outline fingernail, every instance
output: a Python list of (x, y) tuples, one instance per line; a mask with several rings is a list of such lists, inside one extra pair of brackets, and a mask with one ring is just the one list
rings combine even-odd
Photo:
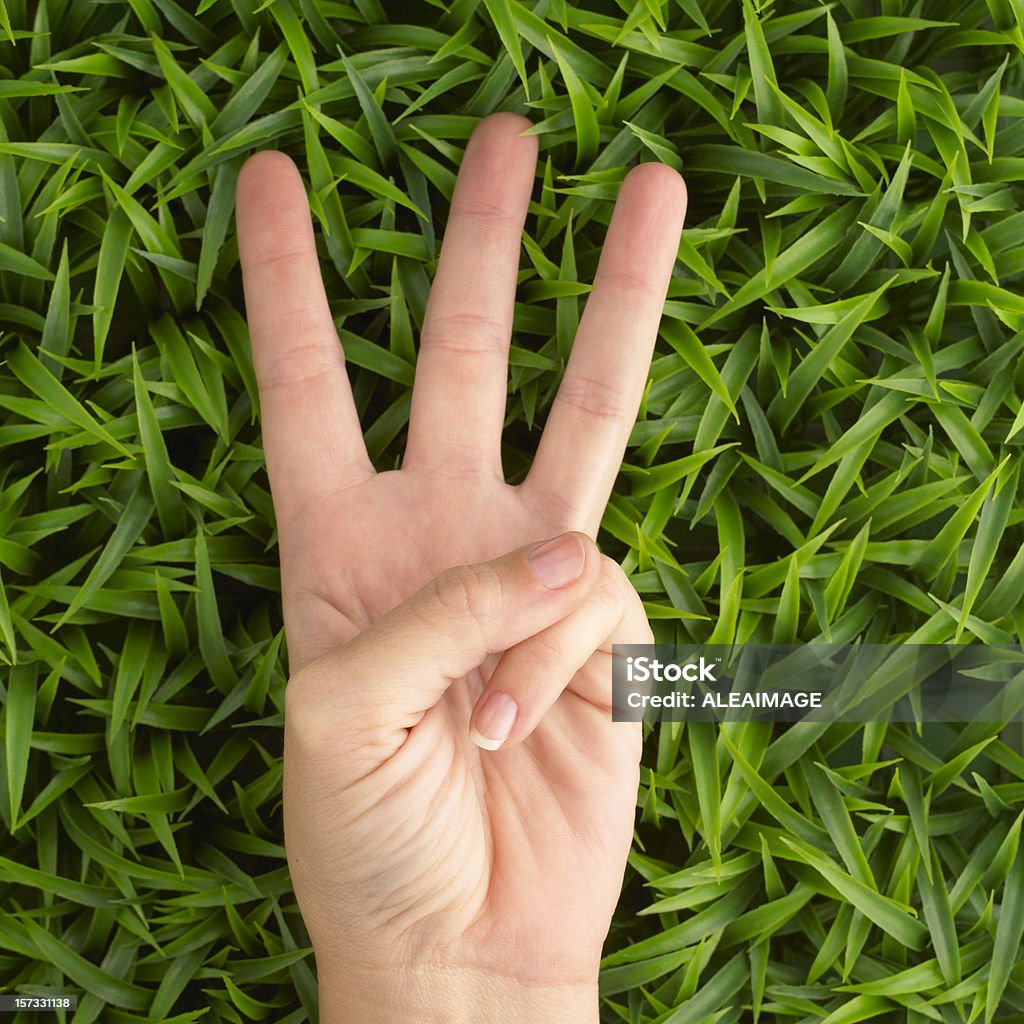
[(505, 693), (495, 691), (491, 693), (476, 710), (473, 724), (470, 729), (470, 737), (481, 749), (496, 750), (503, 744), (510, 734), (518, 712), (518, 707), (515, 701)]
[(585, 550), (578, 536), (572, 533), (567, 533), (535, 548), (528, 554), (528, 562), (535, 576), (548, 588), (555, 589), (565, 587), (575, 581), (581, 574), (585, 560)]

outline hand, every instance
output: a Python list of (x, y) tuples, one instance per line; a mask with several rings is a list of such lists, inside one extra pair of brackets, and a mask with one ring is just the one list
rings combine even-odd
[[(292, 673), (286, 707), (285, 830), (293, 883), (317, 955), (324, 1019), (358, 1001), (370, 984), (383, 1019), (403, 1019), (404, 997), (428, 999), (445, 1019), (460, 1019), (443, 1000), (498, 989), (515, 1004), (596, 1006), (596, 967), (628, 854), (638, 778), (639, 725), (611, 722), (607, 704), (608, 654), (590, 655), (604, 644), (651, 639), (638, 597), (593, 543), (640, 402), (685, 213), (686, 187), (673, 169), (649, 162), (631, 170), (623, 182), (570, 360), (527, 479), (514, 488), (504, 482), (500, 451), (519, 247), (535, 172), (538, 145), (519, 116), (500, 112), (479, 122), (465, 152), (422, 330), (403, 469), (376, 474), (366, 451), (321, 277), (303, 183), (293, 163), (280, 153), (259, 153), (246, 162), (237, 184), (238, 237), (267, 461), (279, 532), (285, 625)], [(502, 651), (524, 642), (496, 674), (521, 705), (511, 736), (497, 752), (470, 742), (468, 719)], [(570, 530), (584, 555), (577, 581), (550, 591), (528, 573), (525, 549)], [(549, 660), (520, 675), (532, 652)], [(500, 567), (479, 568), (517, 548)], [(472, 722), (485, 735), (482, 712)]]

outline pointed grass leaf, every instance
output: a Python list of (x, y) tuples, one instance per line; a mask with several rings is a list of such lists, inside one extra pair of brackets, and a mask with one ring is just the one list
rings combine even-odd
[(721, 734), (722, 741), (735, 760), (737, 767), (750, 788), (767, 812), (792, 834), (801, 836), (809, 842), (820, 845), (827, 840), (827, 834), (824, 829), (809, 820), (780, 796), (775, 791), (751, 765), (724, 730)]
[[(924, 917), (929, 930), (933, 946), (945, 983), (953, 988), (960, 983), (962, 975), (961, 953), (954, 916), (950, 902), (949, 891), (944, 882), (942, 866), (937, 849), (929, 843), (922, 851), (918, 867), (917, 883), (921, 894)], [(926, 863), (930, 863), (930, 873), (925, 870)]]
[(1007, 875), (997, 920), (990, 967), (985, 995), (985, 1023), (989, 1024), (994, 1018), (1013, 970), (1019, 965), (1022, 939), (1024, 935), (1024, 846), (1019, 846), (1010, 871)]
[(722, 401), (738, 424), (740, 419), (733, 399), (720, 374), (707, 352), (706, 348), (691, 328), (684, 321), (667, 319), (662, 323), (661, 334), (687, 364)]
[(157, 514), (166, 537), (177, 535), (184, 527), (184, 512), (179, 493), (170, 485), (175, 478), (161, 428), (139, 367), (137, 356), (133, 345), (132, 357), (134, 398), (139, 428), (139, 439), (143, 448), (148, 479)]
[(56, 936), (52, 935), (27, 916), (22, 922), (42, 961), (52, 965), (75, 984), (100, 997), (104, 1002), (130, 1010), (144, 1010), (148, 1005), (148, 994), (144, 988), (118, 978), (96, 966)]
[(15, 275), (46, 281), (54, 281), (53, 273), (31, 256), (3, 242), (0, 242), (0, 272), (5, 272)]
[(956, 557), (961, 542), (981, 509), (986, 498), (1010, 457), (1008, 454), (988, 475), (969, 496), (964, 499), (942, 528), (924, 548), (919, 563), (925, 579), (930, 581), (936, 578), (944, 565)]
[(93, 297), (94, 361), (97, 374), (102, 363), (106, 340), (113, 320), (116, 302), (124, 274), (129, 245), (133, 232), (132, 222), (123, 209), (117, 207), (111, 213), (104, 227), (96, 273)]
[(346, 73), (351, 81), (356, 96), (368, 126), (370, 137), (380, 161), (380, 169), (385, 170), (391, 166), (397, 154), (397, 143), (394, 131), (376, 98), (359, 71), (345, 55), (341, 53), (341, 59)]
[(904, 946), (917, 950), (923, 947), (927, 934), (925, 926), (909, 913), (909, 909), (890, 898), (882, 895), (840, 869), (830, 858), (802, 840), (784, 835), (779, 838), (783, 844), (791, 848), (796, 856), (815, 870), (840, 892), (844, 899)]
[(269, 6), (271, 14), (278, 25), (287, 44), (302, 83), (303, 89), (307, 96), (319, 89), (319, 77), (311, 43), (291, 0), (273, 0), (273, 2), (262, 6)]
[(195, 125), (208, 125), (216, 116), (216, 107), (196, 82), (182, 68), (163, 39), (155, 33), (151, 33), (150, 38), (152, 46), (166, 81), (176, 101), (190, 121)]
[(85, 579), (54, 626), (56, 630), (88, 602), (118, 568), (126, 555), (136, 542), (149, 523), (154, 509), (152, 498), (141, 488), (141, 480), (137, 478), (133, 492), (119, 517), (114, 529)]
[(196, 612), (198, 628), (199, 646), (205, 664), (213, 680), (222, 693), (227, 693), (234, 689), (238, 681), (229, 657), (226, 642), (220, 627), (220, 619), (205, 529), (200, 525), (195, 536), (195, 581), (198, 591), (196, 602)]
[(983, 502), (976, 534), (969, 558), (961, 611), (955, 638), (958, 641), (995, 559), (1000, 542), (1004, 535), (1018, 487), (1020, 464), (1014, 460), (1008, 473), (1001, 473), (995, 490), (987, 493)]
[(239, 167), (236, 161), (226, 161), (217, 168), (204, 222), (200, 255), (196, 274), (195, 310), (200, 309), (212, 282), (218, 258), (222, 250), (234, 208), (235, 183), (237, 178)]
[(526, 99), (530, 101), (529, 81), (525, 66), (521, 43), (522, 31), (513, 14), (511, 0), (484, 0), (483, 4), (496, 30), (502, 45), (521, 81)]
[(570, 100), (577, 141), (577, 155), (575, 167), (579, 168), (589, 166), (596, 154), (599, 143), (599, 124), (590, 98), (580, 77), (576, 72), (569, 57), (565, 55), (549, 35), (546, 40), (554, 54)]
[(746, 47), (755, 96), (758, 120), (766, 124), (781, 124), (783, 120), (782, 107), (771, 85), (777, 83), (772, 55), (766, 39), (759, 12), (754, 5), (753, 0), (742, 0), (742, 8)]
[(125, 456), (131, 456), (130, 450), (108, 432), (63, 385), (44, 364), (40, 362), (24, 343), (20, 343), (17, 349), (7, 354), (7, 363), (21, 382), (32, 392), (45, 402), (49, 408), (68, 421)]
[(8, 805), (12, 823), (18, 820), (27, 776), (36, 705), (36, 687), (34, 666), (18, 666), (8, 675), (6, 700), (4, 706), (4, 739)]

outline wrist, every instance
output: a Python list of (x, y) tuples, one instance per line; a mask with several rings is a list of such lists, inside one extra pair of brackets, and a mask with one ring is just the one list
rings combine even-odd
[(336, 971), (332, 965), (318, 963), (320, 1014), (320, 1024), (478, 1024), (482, 1021), (495, 1024), (597, 1024), (599, 1018), (598, 978), (590, 982), (536, 985), (501, 973), (441, 965), (425, 965), (368, 971), (362, 967)]

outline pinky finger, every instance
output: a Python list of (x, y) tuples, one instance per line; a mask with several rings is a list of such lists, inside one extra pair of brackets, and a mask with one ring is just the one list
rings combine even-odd
[(650, 643), (652, 638), (641, 600), (618, 565), (610, 558), (602, 557), (600, 578), (588, 599), (565, 618), (505, 651), (475, 705), (470, 721), (470, 736), (477, 745), (490, 751), (522, 740), (529, 736), (566, 688), (598, 707), (611, 707), (611, 679), (598, 678), (595, 672), (582, 670), (599, 649), (611, 654), (611, 643)]

